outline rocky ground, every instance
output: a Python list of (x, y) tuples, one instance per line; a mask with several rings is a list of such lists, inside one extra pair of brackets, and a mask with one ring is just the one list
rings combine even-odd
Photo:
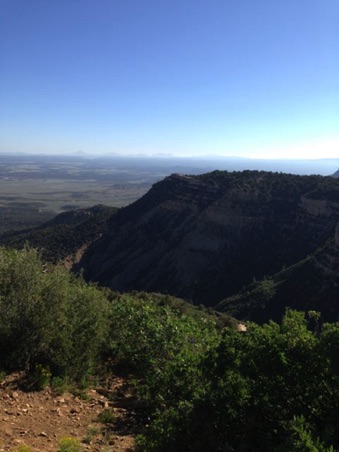
[[(134, 450), (133, 441), (137, 426), (136, 417), (132, 398), (128, 394), (126, 382), (120, 378), (112, 378), (108, 385), (94, 389), (90, 389), (78, 395), (68, 392), (58, 395), (51, 387), (38, 391), (33, 391), (28, 387), (23, 374), (16, 373), (5, 377), (0, 385), (0, 452), (58, 452), (61, 442), (76, 443), (81, 451), (125, 452)], [(61, 449), (67, 451), (76, 449)]]

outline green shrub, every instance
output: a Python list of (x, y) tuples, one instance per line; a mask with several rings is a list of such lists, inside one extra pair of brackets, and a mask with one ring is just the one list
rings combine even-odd
[(56, 452), (80, 452), (81, 450), (81, 446), (78, 440), (74, 438), (68, 437), (63, 437), (59, 442), (59, 447)]
[(117, 417), (113, 410), (111, 409), (104, 409), (98, 416), (97, 418), (98, 422), (105, 424), (113, 424), (116, 422), (117, 418)]
[[(287, 450), (295, 451), (328, 452), (339, 449), (339, 417), (338, 413), (339, 385), (338, 357), (339, 349), (339, 324), (324, 325), (321, 332), (308, 324), (304, 314), (299, 312), (287, 311), (281, 326), (272, 322), (261, 327), (250, 323), (245, 335), (226, 328), (219, 344), (209, 350), (205, 356), (195, 368), (201, 388), (186, 377), (195, 375), (187, 362), (185, 372), (168, 374), (185, 383), (189, 389), (177, 391), (175, 399), (167, 396), (173, 391), (173, 382), (163, 378), (160, 393), (162, 397), (154, 407), (150, 416), (151, 421), (143, 435), (138, 437), (137, 442), (142, 451), (183, 450), (190, 452), (232, 450), (248, 452), (253, 450), (281, 452)], [(153, 392), (154, 379), (144, 383), (151, 386), (148, 391)]]
[(44, 366), (40, 364), (36, 364), (33, 371), (29, 376), (30, 382), (30, 387), (32, 387), (37, 390), (45, 389), (50, 383), (51, 375), (52, 375), (48, 366)]
[(97, 427), (93, 427), (93, 426), (88, 428), (87, 433), (83, 440), (83, 443), (88, 444), (90, 444), (96, 436), (100, 433), (101, 429)]
[(16, 448), (11, 450), (13, 452), (31, 452), (31, 448), (28, 446), (24, 444), (17, 446)]
[(107, 341), (108, 323), (108, 302), (104, 294), (94, 286), (86, 284), (81, 278), (77, 278), (62, 267), (50, 267), (47, 272), (36, 250), (26, 248), (22, 251), (10, 250), (0, 248), (0, 367), (6, 370), (18, 370), (22, 369), (32, 372), (37, 364), (50, 368), (54, 376), (66, 376), (80, 381), (93, 373), (100, 357), (103, 345)]
[(52, 378), (52, 388), (55, 394), (57, 395), (61, 395), (72, 390), (74, 386), (70, 381), (68, 377), (60, 377), (57, 376)]

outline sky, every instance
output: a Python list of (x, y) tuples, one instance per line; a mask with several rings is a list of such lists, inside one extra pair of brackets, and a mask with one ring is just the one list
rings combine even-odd
[(0, 152), (7, 152), (117, 154), (169, 154), (185, 156), (220, 155), (259, 158), (339, 158), (339, 0), (38, 0), (0, 0)]

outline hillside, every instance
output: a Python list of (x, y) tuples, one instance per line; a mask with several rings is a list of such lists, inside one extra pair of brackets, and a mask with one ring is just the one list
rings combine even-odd
[(149, 192), (133, 204), (121, 210), (110, 219), (108, 230), (87, 249), (77, 269), (83, 268), (86, 278), (119, 291), (140, 290), (167, 293), (179, 296), (196, 304), (214, 305), (252, 282), (279, 272), (284, 266), (288, 267), (297, 263), (313, 253), (331, 237), (339, 220), (339, 179), (319, 176), (299, 176), (258, 171), (230, 172), (217, 171), (199, 176), (187, 176), (174, 174), (155, 184)]
[[(339, 449), (338, 420), (339, 381), (338, 376), (339, 323), (323, 323), (317, 314), (288, 310), (279, 324), (272, 321), (262, 326), (249, 322), (245, 335), (222, 315), (216, 316), (210, 310), (193, 307), (171, 297), (143, 293), (122, 295), (86, 282), (59, 265), (48, 265), (47, 270), (37, 251), (27, 248), (19, 251), (0, 248), (0, 397), (1, 401), (0, 448), (3, 452), (67, 452), (93, 451), (104, 452), (135, 450), (142, 452), (179, 451), (195, 452), (237, 450), (248, 452), (314, 451), (333, 452)], [(223, 317), (227, 323), (219, 324)]]
[(102, 234), (106, 229), (108, 219), (117, 212), (117, 208), (100, 205), (89, 208), (76, 210), (62, 213), (39, 227), (32, 229), (27, 229), (19, 231), (8, 232), (0, 236), (0, 245), (17, 248), (21, 248), (26, 244), (41, 249), (43, 253), (43, 257), (47, 260), (55, 262), (77, 254), (83, 248)]
[(217, 305), (215, 308), (243, 320), (250, 320), (262, 323), (271, 320), (281, 321), (287, 307), (294, 309), (300, 309), (305, 311), (314, 310), (321, 312), (323, 321), (339, 321), (339, 226), (338, 224), (335, 239), (329, 241), (326, 245), (310, 256), (294, 265), (287, 268), (269, 278), (254, 282), (233, 296), (228, 298)]

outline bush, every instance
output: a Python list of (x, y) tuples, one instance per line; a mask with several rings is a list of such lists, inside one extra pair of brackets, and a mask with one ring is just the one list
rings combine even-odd
[(113, 424), (116, 422), (117, 418), (117, 416), (112, 409), (105, 409), (100, 413), (99, 414), (97, 418), (97, 421), (104, 424)]
[[(339, 348), (339, 324), (324, 325), (322, 332), (309, 327), (303, 313), (287, 311), (281, 326), (272, 322), (261, 327), (254, 324), (248, 325), (247, 333), (242, 334), (226, 329), (220, 343), (211, 349), (196, 369), (200, 384), (200, 390), (188, 381), (191, 391), (177, 393), (176, 404), (159, 403), (150, 416), (152, 421), (142, 436), (137, 439), (142, 451), (166, 451), (185, 450), (189, 452), (234, 450), (249, 451), (255, 450), (266, 451), (332, 451), (339, 448), (339, 419), (338, 412), (339, 388), (338, 356)], [(172, 389), (172, 383), (163, 379), (160, 394)], [(181, 380), (185, 379), (183, 374), (177, 376)]]
[(107, 338), (108, 326), (107, 314), (108, 310), (108, 302), (103, 294), (94, 286), (86, 284), (81, 278), (77, 278), (62, 267), (47, 267), (43, 264), (37, 251), (27, 248), (21, 251), (0, 249), (0, 368), (7, 370), (22, 370), (33, 371), (38, 364), (50, 369), (53, 375), (66, 376), (79, 380), (94, 372), (103, 346)]
[(78, 440), (74, 438), (69, 437), (65, 437), (60, 440), (59, 445), (57, 452), (80, 452), (81, 450), (81, 446)]
[(42, 366), (41, 364), (37, 364), (34, 369), (31, 373), (29, 377), (30, 377), (30, 388), (32, 387), (37, 390), (45, 389), (49, 385), (51, 377), (51, 373), (49, 367)]

